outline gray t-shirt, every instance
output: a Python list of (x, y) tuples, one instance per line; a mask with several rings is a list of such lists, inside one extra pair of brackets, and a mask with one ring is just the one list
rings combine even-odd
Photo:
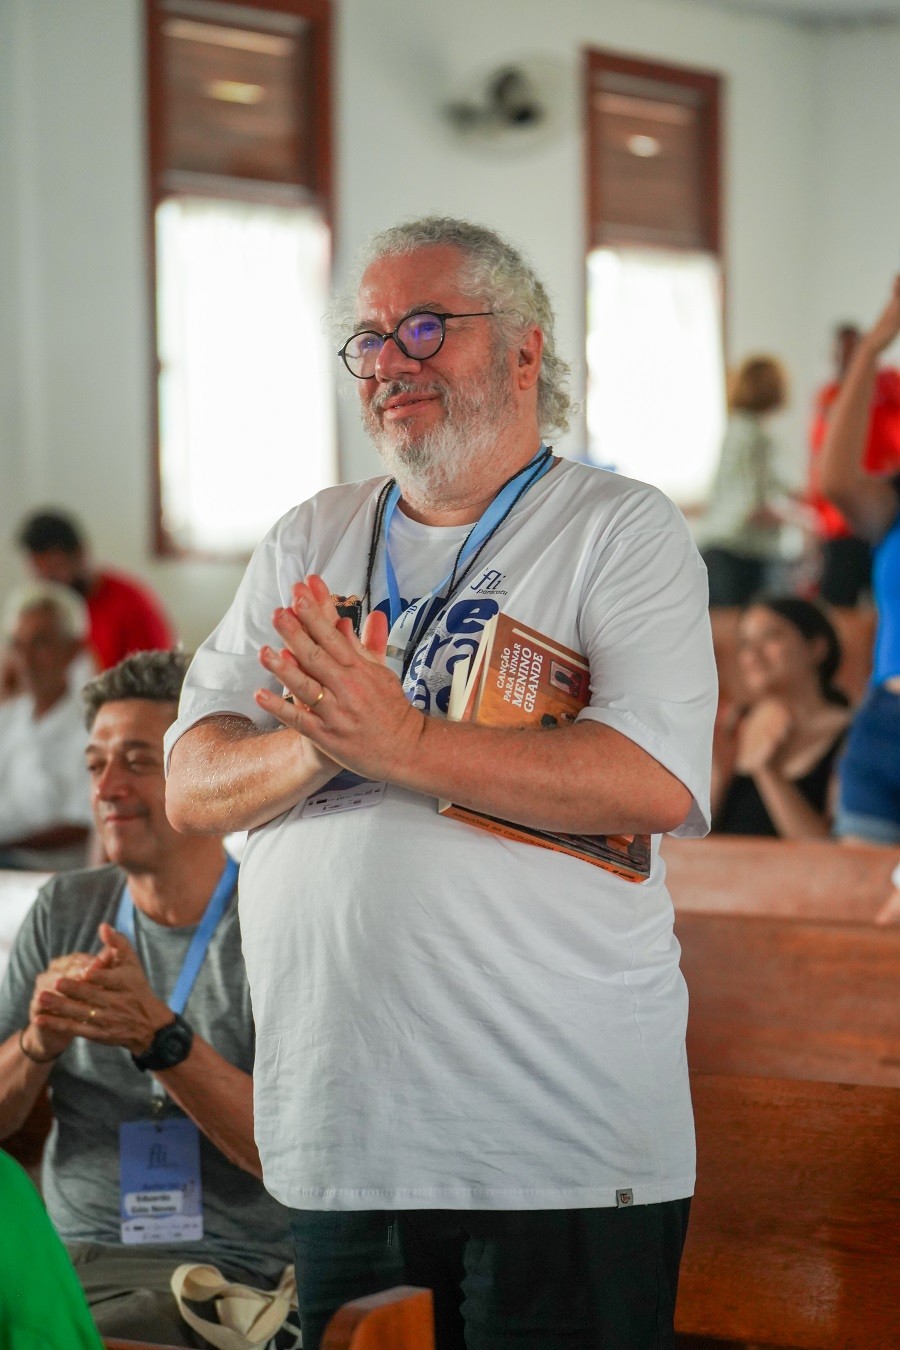
[[(153, 1076), (135, 1068), (128, 1051), (77, 1038), (52, 1068), (49, 1080), (55, 1121), (44, 1156), (43, 1188), (50, 1215), (63, 1240), (119, 1245), (119, 1127), (122, 1122), (151, 1117)], [(204, 1217), (204, 1241), (151, 1248), (157, 1255), (171, 1250), (175, 1263), (195, 1261), (216, 1263), (229, 1277), (257, 1283), (276, 1278), (291, 1259), (287, 1213), (253, 1176), (232, 1163), (200, 1132), (200, 1148)], [(113, 924), (126, 878), (120, 869), (112, 866), (58, 875), (43, 887), (16, 938), (0, 993), (0, 1042), (26, 1024), (35, 979), (55, 957), (75, 952), (95, 953), (101, 946), (97, 931), (102, 920)], [(256, 1040), (242, 952), (236, 892), (215, 932), (184, 1012), (189, 1024), (229, 1063), (252, 1074)], [(196, 927), (167, 928), (135, 911), (137, 949), (153, 991), (166, 1000), (171, 994)], [(169, 1100), (164, 1114), (184, 1114)]]

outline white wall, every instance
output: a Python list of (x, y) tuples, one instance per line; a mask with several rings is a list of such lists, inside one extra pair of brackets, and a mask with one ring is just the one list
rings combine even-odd
[[(23, 368), (20, 353), (24, 338), (19, 279), (24, 267), (18, 240), (18, 220), (23, 208), (18, 196), (18, 128), (14, 116), (17, 100), (17, 32), (11, 0), (0, 0), (0, 577), (5, 582), (11, 571), (11, 557), (7, 537), (11, 522), (23, 499), (24, 399), (21, 387)], [(0, 584), (0, 594), (6, 585)]]
[[(898, 173), (885, 146), (899, 49), (892, 29), (892, 64), (884, 33), (830, 35), (676, 0), (457, 0), (447, 5), (414, 0), (340, 0), (337, 27), (337, 277), (365, 235), (405, 215), (438, 209), (487, 221), (523, 243), (557, 299), (561, 348), (576, 364), (576, 394), (583, 374), (583, 191), (579, 107), (579, 57), (583, 45), (598, 45), (717, 70), (726, 76), (726, 229), (729, 345), (732, 356), (759, 347), (782, 353), (794, 372), (799, 396), (786, 432), (798, 449), (821, 330), (838, 311), (866, 311), (866, 299), (881, 293), (888, 238), (896, 239)], [(48, 501), (67, 505), (86, 520), (100, 555), (148, 575), (172, 608), (188, 641), (198, 641), (226, 607), (240, 572), (235, 566), (151, 561), (148, 511), (150, 366), (148, 349), (143, 159), (143, 4), (135, 0), (0, 0), (0, 595), (17, 571), (6, 540), (23, 511)], [(453, 142), (438, 113), (450, 84), (474, 71), (533, 51), (557, 55), (571, 73), (567, 132), (532, 154), (504, 158), (474, 153)], [(345, 477), (358, 477), (377, 467), (348, 402), (341, 403)], [(893, 211), (855, 210), (863, 200), (887, 204), (891, 191)], [(860, 154), (858, 137), (882, 138)], [(835, 205), (846, 181), (855, 196)]]
[[(453, 4), (424, 4), (419, 0), (344, 0), (341, 25), (339, 179), (341, 204), (338, 273), (344, 275), (348, 257), (367, 233), (406, 215), (435, 210), (481, 219), (519, 240), (527, 249), (558, 305), (560, 345), (577, 365), (576, 390), (583, 382), (583, 323), (584, 175), (580, 122), (580, 54), (586, 46), (601, 46), (712, 70), (726, 76), (725, 140), (729, 350), (735, 355), (757, 347), (782, 352), (793, 366), (806, 361), (806, 257), (813, 147), (812, 104), (815, 52), (808, 30), (673, 0), (525, 0), (454, 0)], [(567, 134), (554, 144), (528, 156), (480, 154), (455, 142), (440, 116), (440, 106), (455, 82), (482, 67), (487, 68), (533, 52), (555, 55), (569, 68), (571, 93)], [(344, 415), (346, 461), (353, 472), (367, 472), (372, 457), (351, 418)], [(796, 418), (788, 434), (800, 434)]]
[(0, 167), (0, 281), (9, 266), (16, 283), (2, 294), (3, 416), (0, 426), (0, 464), (4, 488), (0, 496), (0, 596), (19, 573), (7, 540), (26, 510), (49, 503), (68, 507), (86, 522), (99, 556), (145, 575), (158, 588), (188, 642), (199, 641), (226, 606), (243, 569), (229, 564), (178, 564), (152, 560), (149, 499), (151, 366), (148, 331), (144, 156), (143, 3), (131, 0), (0, 0), (0, 101), (0, 122), (15, 151)]
[[(812, 331), (817, 335), (819, 364), (826, 356), (827, 332), (834, 322), (847, 319), (870, 324), (887, 299), (890, 279), (900, 271), (900, 35), (900, 23), (859, 30), (843, 29), (820, 36), (814, 95), (815, 119), (819, 137), (811, 237), (812, 278), (810, 312)], [(895, 364), (900, 364), (897, 348), (892, 354)]]

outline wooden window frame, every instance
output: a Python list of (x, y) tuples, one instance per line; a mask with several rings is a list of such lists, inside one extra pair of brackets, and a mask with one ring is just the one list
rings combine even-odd
[[(584, 51), (582, 104), (586, 121), (585, 148), (585, 257), (598, 245), (592, 204), (602, 196), (596, 174), (599, 150), (595, 121), (590, 112), (596, 74), (606, 71), (687, 88), (699, 94), (709, 105), (708, 130), (703, 158), (704, 174), (703, 213), (711, 251), (723, 262), (722, 191), (721, 151), (724, 80), (719, 74), (678, 65), (672, 65), (598, 48), (589, 48)], [(687, 246), (672, 243), (652, 246), (688, 252)], [(637, 243), (629, 247), (642, 247)]]
[[(729, 356), (728, 325), (729, 290), (724, 227), (723, 125), (726, 112), (727, 80), (717, 72), (668, 63), (602, 48), (586, 47), (583, 51), (581, 109), (582, 113), (584, 180), (584, 253), (581, 276), (586, 277), (588, 259), (595, 247), (626, 248), (624, 244), (616, 245), (600, 240), (595, 229), (594, 202), (603, 200), (597, 175), (599, 152), (597, 128), (590, 105), (598, 73), (609, 72), (686, 88), (700, 95), (708, 104), (707, 131), (702, 162), (704, 188), (702, 204), (709, 246), (701, 250), (716, 258), (721, 282), (721, 328), (724, 366), (727, 371)], [(695, 253), (697, 247), (678, 242), (642, 243), (636, 241), (626, 246), (633, 251), (669, 250), (673, 253)], [(588, 335), (588, 291), (585, 285), (583, 317), (585, 341)]]
[[(168, 15), (166, 0), (145, 0), (146, 67), (147, 201), (145, 250), (150, 324), (150, 532), (154, 557), (195, 561), (246, 562), (246, 552), (215, 553), (179, 546), (167, 535), (162, 518), (157, 307), (156, 212), (160, 203), (173, 195), (203, 193), (216, 198), (278, 205), (306, 200), (319, 206), (334, 242), (334, 190), (332, 98), (333, 10), (331, 0), (214, 0), (197, 6), (197, 18), (210, 9), (225, 22), (232, 10), (237, 27), (255, 13), (300, 18), (309, 23), (309, 70), (312, 89), (309, 104), (311, 127), (311, 183), (306, 187), (200, 174), (168, 174), (165, 169), (165, 110), (163, 68), (163, 24)], [(191, 9), (191, 0), (178, 1), (179, 8)]]

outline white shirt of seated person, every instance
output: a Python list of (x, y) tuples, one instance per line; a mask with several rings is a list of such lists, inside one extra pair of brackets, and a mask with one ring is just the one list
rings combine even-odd
[[(54, 587), (24, 587), (10, 597), (3, 620), (8, 642), (7, 659), (21, 693), (0, 704), (0, 852), (5, 851), (15, 866), (37, 870), (83, 865), (86, 857), (86, 843), (74, 843), (54, 848), (13, 845), (31, 836), (58, 827), (72, 826), (86, 831), (92, 822), (83, 755), (87, 737), (81, 704), (69, 680), (83, 652), (82, 640), (70, 635), (76, 618), (61, 611), (53, 596)], [(64, 594), (66, 603), (87, 623), (82, 601)]]

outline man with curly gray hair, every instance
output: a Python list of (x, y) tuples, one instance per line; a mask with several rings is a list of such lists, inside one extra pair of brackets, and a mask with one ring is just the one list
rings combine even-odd
[[(316, 1350), (328, 1319), (341, 1302), (401, 1282), (434, 1290), (438, 1350), (671, 1346), (675, 1287), (693, 1180), (693, 1132), (684, 1045), (686, 998), (658, 846), (661, 833), (702, 834), (708, 828), (710, 748), (716, 693), (703, 567), (680, 514), (656, 490), (556, 456), (544, 439), (567, 422), (568, 399), (546, 291), (521, 253), (489, 228), (432, 216), (379, 234), (369, 247), (338, 351), (388, 475), (327, 491), (287, 513), (257, 550), (231, 609), (192, 664), (169, 745), (168, 813), (178, 828), (194, 832), (252, 829), (243, 863), (242, 932), (259, 1038), (255, 1071), (256, 1129), (267, 1187), (291, 1209), (305, 1350)], [(483, 726), (447, 718), (453, 670), (466, 671), (485, 628), (500, 613), (544, 634), (563, 682), (567, 648), (584, 653), (586, 705), (571, 725)], [(640, 886), (564, 852), (521, 842), (527, 831), (655, 837)], [(439, 813), (437, 798), (520, 828), (516, 839)], [(525, 633), (512, 686), (522, 701), (540, 677)]]
[(493, 230), (462, 220), (437, 216), (401, 223), (373, 237), (363, 249), (357, 264), (357, 279), (335, 303), (333, 314), (334, 325), (352, 326), (356, 318), (354, 308), (359, 281), (366, 268), (383, 256), (408, 254), (418, 249), (438, 246), (456, 248), (462, 258), (458, 279), (468, 295), (481, 297), (494, 317), (499, 347), (512, 347), (530, 326), (540, 327), (543, 345), (537, 385), (537, 408), (539, 429), (543, 437), (568, 430), (571, 405), (568, 389), (569, 365), (558, 355), (555, 333), (555, 318), (547, 290), (523, 255)]

